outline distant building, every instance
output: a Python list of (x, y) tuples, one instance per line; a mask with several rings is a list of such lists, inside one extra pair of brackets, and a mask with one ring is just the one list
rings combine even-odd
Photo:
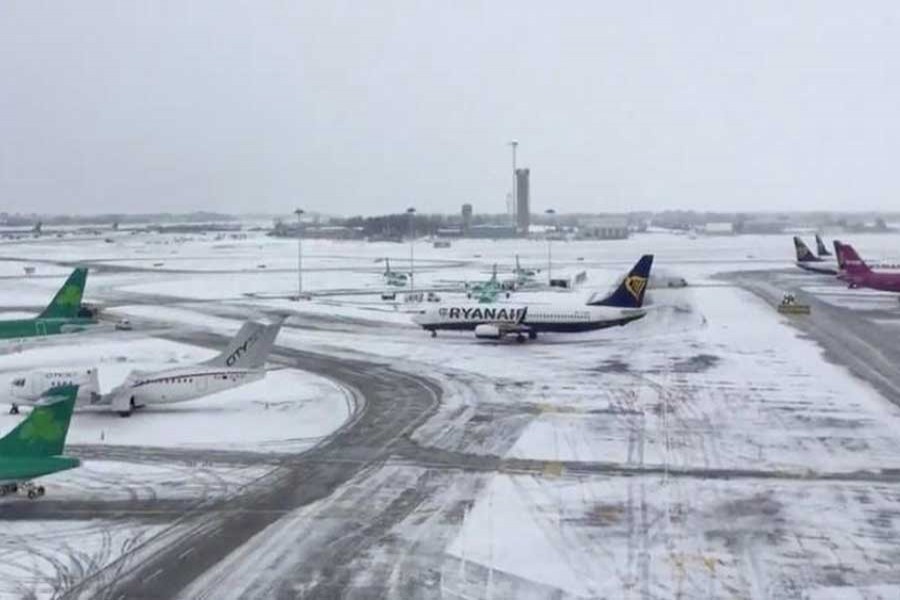
[(473, 207), (471, 203), (467, 203), (462, 205), (462, 231), (464, 235), (468, 235), (472, 224)]
[(441, 238), (457, 238), (463, 236), (463, 229), (459, 227), (451, 226), (443, 227), (437, 229), (435, 233), (436, 237)]
[(788, 223), (785, 221), (759, 217), (757, 218), (742, 219), (735, 223), (734, 228), (734, 233), (751, 234), (779, 234), (783, 233)]
[(579, 237), (593, 239), (610, 240), (627, 239), (629, 236), (629, 230), (628, 219), (621, 217), (609, 217), (605, 218), (589, 219), (582, 222), (579, 228)]
[(527, 235), (529, 231), (530, 221), (530, 189), (529, 185), (530, 175), (530, 169), (526, 168), (516, 169), (516, 225), (519, 233)]
[(732, 222), (712, 222), (704, 224), (702, 232), (708, 235), (730, 235), (734, 234), (734, 226)]
[(470, 228), (469, 236), (473, 238), (499, 239), (504, 238), (512, 238), (516, 236), (516, 228), (513, 226), (499, 225), (475, 225)]

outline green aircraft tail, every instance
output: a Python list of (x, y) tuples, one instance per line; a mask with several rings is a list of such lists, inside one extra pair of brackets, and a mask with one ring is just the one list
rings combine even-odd
[(30, 415), (4, 437), (0, 439), (0, 456), (6, 457), (29, 458), (57, 456), (62, 454), (77, 395), (78, 385), (67, 385), (53, 388), (42, 395), (41, 403), (35, 406)]
[(78, 318), (81, 307), (81, 303), (87, 277), (87, 268), (80, 267), (75, 269), (47, 307), (39, 316), (39, 318)]

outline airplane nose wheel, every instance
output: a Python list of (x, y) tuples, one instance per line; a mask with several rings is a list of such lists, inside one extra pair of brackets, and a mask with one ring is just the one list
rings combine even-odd
[(10, 416), (11, 415), (15, 415), (19, 414), (19, 409), (18, 405), (15, 404), (11, 404), (9, 411)]

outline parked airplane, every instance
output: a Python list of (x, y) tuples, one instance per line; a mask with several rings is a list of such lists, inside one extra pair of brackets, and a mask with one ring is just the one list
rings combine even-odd
[(825, 258), (814, 255), (805, 243), (798, 236), (793, 237), (796, 255), (796, 265), (805, 270), (818, 273), (834, 275), (838, 273), (838, 267), (831, 257)]
[(513, 272), (516, 285), (519, 286), (532, 283), (537, 274), (537, 271), (533, 269), (521, 267), (519, 256), (517, 253), (515, 256), (515, 268)]
[[(875, 259), (865, 264), (874, 271), (883, 272), (887, 274), (895, 274), (900, 273), (900, 264), (893, 262), (880, 259)], [(838, 279), (845, 279), (844, 274), (845, 268), (841, 254), (840, 247), (845, 245), (836, 239), (833, 243), (835, 257), (838, 267)]]
[(510, 297), (510, 291), (516, 286), (511, 282), (501, 282), (498, 277), (497, 272), (497, 266), (495, 262), (492, 268), (492, 275), (490, 279), (486, 281), (471, 283), (466, 282), (465, 286), (467, 290), (467, 298), (471, 299), (474, 297), (481, 304), (493, 303), (501, 293), (505, 294), (506, 299)]
[(525, 336), (534, 340), (540, 332), (583, 332), (625, 324), (643, 317), (646, 313), (642, 306), (653, 259), (653, 255), (644, 255), (636, 264), (612, 293), (600, 299), (596, 294), (584, 305), (558, 305), (554, 304), (508, 305), (503, 304), (485, 305), (471, 304), (427, 309), (413, 317), (414, 322), (435, 336), (438, 330), (471, 330), (479, 339), (500, 339), (508, 335), (515, 335), (518, 342), (524, 342)]
[[(27, 405), (35, 404), (43, 394), (60, 387), (75, 385), (78, 389), (76, 404), (93, 404), (99, 402), (100, 396), (98, 373), (97, 368), (74, 368), (72, 369), (39, 369), (31, 371), (23, 375), (14, 377), (10, 384), (10, 393), (13, 398), (22, 400)], [(10, 409), (10, 414), (19, 414), (19, 406), (17, 402), (12, 402)]]
[(46, 308), (36, 318), (0, 321), (0, 339), (16, 339), (78, 332), (98, 323), (81, 305), (87, 275), (87, 268), (77, 268), (71, 274)]
[(215, 358), (193, 366), (170, 369), (155, 372), (135, 371), (129, 374), (124, 383), (114, 389), (103, 401), (109, 402), (111, 409), (123, 416), (129, 416), (134, 409), (154, 404), (164, 404), (181, 402), (255, 382), (265, 377), (265, 364), (283, 322), (283, 318), (270, 326), (251, 321), (245, 323), (226, 349)]
[(392, 271), (390, 267), (389, 258), (384, 259), (386, 267), (383, 277), (386, 284), (390, 286), (400, 287), (407, 286), (408, 278), (405, 273)]
[(44, 487), (31, 483), (31, 479), (80, 466), (79, 459), (62, 455), (77, 393), (77, 386), (61, 386), (48, 391), (31, 413), (0, 441), (0, 496), (24, 491), (30, 499), (45, 495)]
[(835, 246), (842, 268), (839, 278), (848, 283), (849, 287), (854, 288), (860, 287), (889, 292), (900, 292), (900, 273), (895, 272), (873, 271), (860, 257), (851, 245), (835, 242)]
[[(266, 373), (265, 365), (284, 319), (270, 325), (249, 321), (244, 324), (222, 353), (210, 360), (194, 365), (158, 371), (132, 371), (121, 384), (107, 394), (93, 393), (90, 387), (87, 393), (79, 394), (79, 406), (92, 406), (107, 407), (123, 416), (129, 416), (133, 410), (150, 405), (183, 402), (248, 384), (264, 378)], [(41, 394), (54, 387), (61, 377), (47, 375), (45, 371), (33, 371), (13, 379), (12, 391), (19, 404), (31, 405), (37, 402)], [(92, 380), (97, 373), (81, 375), (81, 371), (73, 370), (52, 371), (58, 375), (72, 375), (71, 381)]]

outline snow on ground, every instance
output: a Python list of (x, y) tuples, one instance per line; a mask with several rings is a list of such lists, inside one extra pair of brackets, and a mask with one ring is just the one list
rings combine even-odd
[[(721, 271), (785, 269), (794, 262), (790, 236), (698, 237), (646, 233), (621, 242), (553, 242), (554, 271), (588, 271), (588, 284), (574, 294), (516, 294), (510, 301), (581, 301), (594, 289), (605, 289), (647, 250), (656, 253), (656, 266), (694, 286), (684, 290), (651, 290), (652, 307), (645, 319), (622, 328), (577, 335), (546, 335), (527, 345), (476, 341), (471, 334), (441, 333), (435, 340), (409, 323), (403, 308), (380, 302), (382, 256), (390, 256), (394, 270), (408, 270), (407, 245), (304, 241), (304, 290), (336, 294), (304, 302), (248, 298), (248, 293), (289, 294), (295, 291), (296, 242), (252, 236), (246, 240), (136, 235), (107, 244), (97, 241), (0, 245), (0, 256), (92, 261), (145, 268), (147, 272), (91, 275), (88, 297), (125, 299), (129, 293), (173, 296), (185, 300), (180, 306), (117, 305), (113, 313), (232, 333), (240, 326), (243, 308), (254, 315), (273, 309), (297, 312), (294, 323), (317, 325), (282, 330), (279, 344), (349, 356), (364, 355), (436, 378), (446, 388), (440, 412), (413, 435), (414, 442), (438, 448), (514, 458), (606, 464), (635, 470), (633, 477), (577, 476), (551, 469), (543, 476), (481, 474), (454, 479), (454, 494), (468, 477), (487, 480), (459, 527), (449, 518), (443, 527), (455, 531), (437, 551), (442, 588), (448, 596), (481, 597), (489, 590), (516, 589), (513, 580), (537, 582), (543, 589), (579, 597), (730, 597), (895, 598), (895, 537), (879, 535), (897, 515), (900, 500), (891, 484), (801, 481), (802, 474), (878, 471), (900, 464), (900, 410), (844, 369), (824, 361), (820, 349), (758, 298), (712, 276)], [(303, 449), (345, 419), (347, 402), (341, 390), (311, 375), (284, 370), (271, 373), (265, 382), (204, 400), (135, 414), (129, 421), (90, 413), (76, 415), (71, 439), (91, 443), (126, 444), (266, 450)], [(449, 250), (416, 243), (417, 287), (487, 278), (494, 261), (507, 273), (516, 253), (527, 267), (545, 268), (546, 242), (459, 240)], [(318, 522), (314, 513), (334, 500), (328, 499), (286, 516), (270, 530), (236, 555), (236, 564), (255, 552), (274, 568), (263, 579), (292, 566), (280, 557), (307, 532), (307, 550), (320, 529), (347, 526), (343, 521)], [(162, 365), (210, 354), (166, 342), (144, 343), (126, 336), (80, 347), (78, 360), (100, 358), (101, 369), (161, 358)], [(798, 272), (797, 280), (827, 301), (857, 308), (888, 309), (889, 296), (853, 293)], [(0, 305), (44, 304), (61, 280), (25, 279), (0, 301)], [(61, 345), (0, 356), (0, 372), (72, 357)], [(865, 255), (889, 259), (897, 254), (897, 236), (844, 236)], [(180, 471), (166, 465), (134, 473), (132, 482), (171, 491)], [(383, 470), (385, 503), (420, 478), (414, 469)], [(744, 469), (766, 475), (761, 479), (723, 480), (685, 476), (696, 469)], [(378, 541), (430, 537), (414, 523), (433, 517), (414, 513)], [(97, 493), (76, 480), (67, 485), (60, 474), (62, 493)], [(669, 478), (639, 472), (662, 465), (673, 470)], [(351, 497), (358, 491), (351, 485), (339, 493)]]
[[(643, 476), (624, 478), (590, 477), (557, 480), (534, 477), (498, 475), (483, 491), (446, 552), (464, 562), (457, 570), (478, 566), (495, 570), (496, 590), (507, 576), (546, 585), (579, 598), (895, 598), (900, 588), (896, 582), (895, 539), (884, 536), (879, 521), (894, 519), (898, 498), (896, 485), (683, 479)], [(444, 571), (444, 591), (465, 598), (485, 595), (485, 580), (462, 576)], [(867, 593), (877, 589), (882, 596)]]
[(18, 600), (23, 598), (44, 599), (58, 598), (64, 590), (81, 580), (86, 575), (110, 563), (128, 549), (162, 530), (165, 526), (129, 521), (110, 521), (86, 518), (82, 520), (60, 521), (5, 521), (0, 539), (0, 551), (4, 557), (0, 564), (0, 599)]
[[(627, 327), (582, 334), (546, 334), (537, 343), (521, 345), (477, 341), (470, 333), (442, 333), (433, 339), (408, 323), (408, 315), (394, 314), (397, 328), (284, 329), (278, 343), (309, 349), (367, 353), (380, 359), (391, 358), (402, 367), (413, 361), (451, 380), (461, 378), (481, 392), (473, 395), (445, 393), (444, 414), (450, 415), (466, 404), (530, 404), (542, 413), (527, 426), (508, 451), (510, 457), (724, 468), (752, 465), (766, 469), (846, 470), (893, 467), (900, 459), (900, 450), (893, 432), (900, 429), (900, 411), (844, 369), (823, 361), (817, 343), (799, 336), (770, 306), (738, 288), (722, 286), (653, 291), (655, 305), (646, 318)], [(438, 436), (449, 448), (468, 443), (464, 420), (457, 432), (439, 419), (425, 426), (418, 437)], [(195, 310), (148, 307), (141, 311), (189, 324), (198, 320)]]
[[(183, 462), (171, 465), (164, 462), (142, 463), (86, 459), (80, 467), (42, 477), (39, 483), (46, 488), (46, 501), (71, 503), (77, 507), (79, 502), (100, 502), (162, 500), (202, 500), (230, 495), (268, 473), (274, 468), (270, 464), (236, 465)], [(27, 499), (20, 494), (0, 499), (0, 506), (6, 504), (40, 502)]]

